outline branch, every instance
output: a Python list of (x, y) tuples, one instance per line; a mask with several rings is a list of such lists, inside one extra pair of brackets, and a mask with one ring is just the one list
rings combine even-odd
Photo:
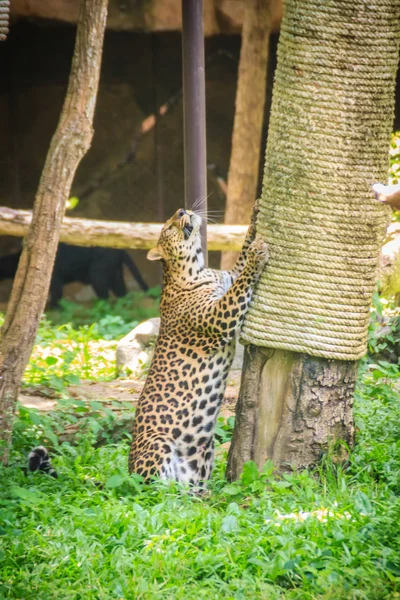
[[(97, 246), (134, 249), (149, 249), (156, 246), (162, 225), (155, 223), (134, 223), (64, 217), (61, 227), (60, 241), (73, 245), (86, 246)], [(209, 251), (230, 250), (240, 250), (247, 231), (247, 226), (241, 225), (208, 225), (208, 247)], [(16, 210), (5, 207), (0, 207), (0, 235), (7, 235), (19, 237), (25, 236), (31, 223), (32, 215), (31, 211)]]

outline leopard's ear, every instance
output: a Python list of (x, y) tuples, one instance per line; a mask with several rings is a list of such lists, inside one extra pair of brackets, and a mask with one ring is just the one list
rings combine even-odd
[(164, 256), (162, 249), (158, 246), (156, 246), (156, 247), (150, 250), (147, 254), (147, 259), (151, 261), (163, 260)]

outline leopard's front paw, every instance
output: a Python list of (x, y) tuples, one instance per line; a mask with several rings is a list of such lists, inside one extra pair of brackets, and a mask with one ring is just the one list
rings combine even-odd
[(255, 258), (258, 265), (264, 266), (267, 262), (269, 258), (268, 246), (259, 234), (251, 244), (248, 251), (251, 256)]

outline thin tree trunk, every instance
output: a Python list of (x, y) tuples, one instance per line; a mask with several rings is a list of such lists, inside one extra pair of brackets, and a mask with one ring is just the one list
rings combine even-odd
[(352, 407), (358, 359), (366, 349), (369, 304), (374, 286), (379, 247), (389, 215), (373, 198), (370, 186), (385, 177), (390, 134), (393, 121), (394, 97), (400, 32), (399, 3), (373, 0), (366, 12), (364, 0), (333, 0), (328, 3), (318, 0), (286, 0), (280, 38), (267, 146), (265, 172), (257, 228), (270, 246), (270, 260), (259, 282), (243, 328), (242, 339), (248, 344), (237, 409), (237, 421), (228, 460), (227, 477), (238, 479), (245, 461), (252, 459), (261, 467), (269, 457), (277, 468), (302, 468), (315, 464), (331, 444), (340, 450), (337, 459), (343, 458), (343, 449), (352, 445), (354, 429)]
[(93, 133), (92, 127), (100, 70), (104, 34), (107, 12), (107, 0), (82, 0), (74, 54), (66, 97), (58, 126), (51, 143), (35, 200), (31, 224), (26, 237), (5, 320), (1, 333), (0, 352), (0, 459), (7, 465), (16, 403), (21, 379), (33, 346), (38, 326), (46, 301), (59, 238), (61, 224), (74, 175), (80, 161), (90, 146)]
[[(260, 150), (266, 90), (269, 39), (271, 26), (270, 6), (272, 0), (247, 0), (242, 33), (242, 41), (240, 57), (231, 155), (228, 178), (228, 191), (226, 201), (225, 224), (244, 224), (249, 222), (257, 190), (259, 170)], [(237, 252), (223, 252), (221, 259), (221, 268), (228, 270), (232, 268), (237, 258)]]

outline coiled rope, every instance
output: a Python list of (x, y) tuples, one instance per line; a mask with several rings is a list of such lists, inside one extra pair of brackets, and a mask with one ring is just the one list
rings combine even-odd
[(255, 291), (253, 301), (243, 326), (242, 341), (259, 346), (285, 349), (333, 359), (356, 360), (362, 356), (366, 349), (370, 304), (375, 282), (378, 253), (388, 221), (388, 211), (374, 199), (370, 187), (374, 182), (387, 180), (389, 137), (393, 122), (394, 92), (400, 37), (400, 5), (398, 0), (286, 0), (281, 30), (269, 128), (262, 196), (257, 228), (269, 245), (270, 260)]
[(8, 0), (0, 0), (0, 41), (5, 41), (9, 30), (9, 23), (10, 1)]

